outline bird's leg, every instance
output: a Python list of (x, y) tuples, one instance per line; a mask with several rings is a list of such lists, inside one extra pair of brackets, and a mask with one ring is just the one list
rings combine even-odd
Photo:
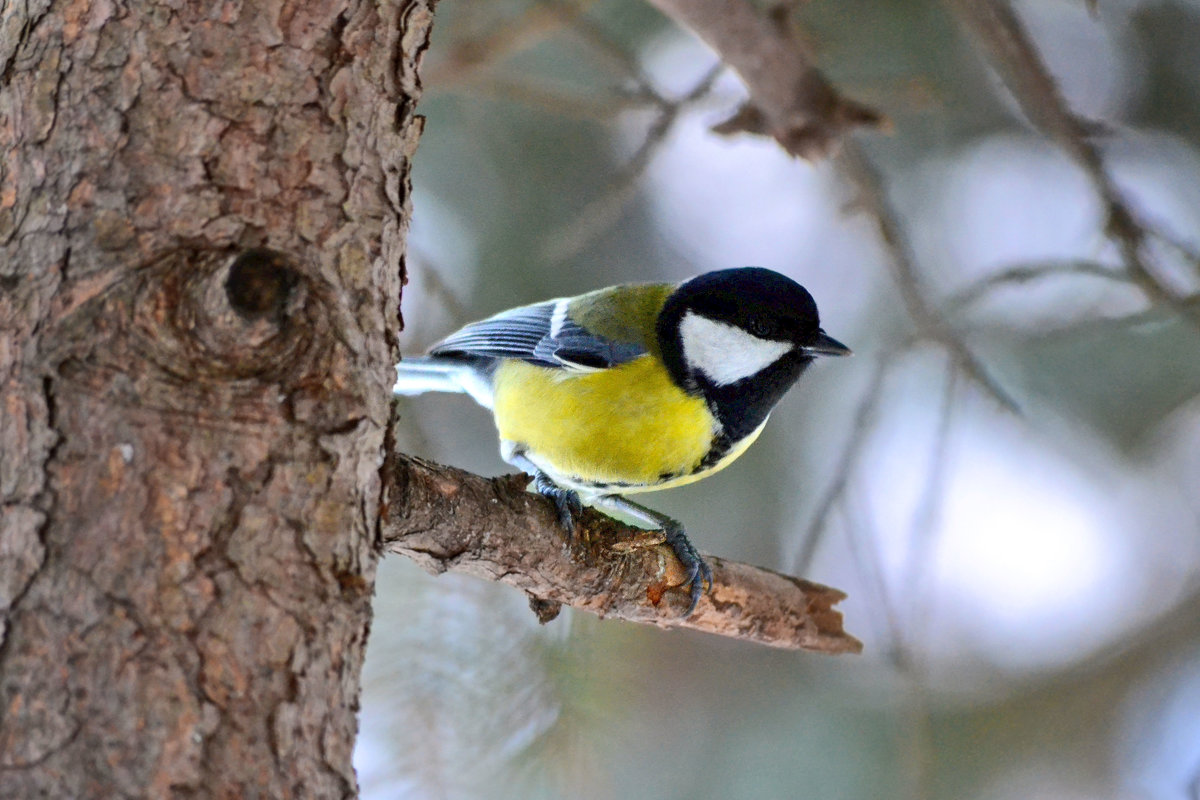
[(666, 543), (670, 546), (688, 575), (688, 584), (690, 588), (690, 602), (684, 616), (690, 615), (695, 608), (703, 591), (712, 587), (713, 575), (712, 570), (686, 536), (682, 524), (670, 517), (648, 508), (632, 502), (619, 495), (602, 495), (592, 501), (593, 505), (623, 514), (662, 530)]
[(506, 456), (505, 460), (533, 477), (535, 487), (538, 493), (550, 499), (555, 505), (560, 523), (565, 530), (569, 542), (574, 530), (574, 517), (582, 512), (583, 505), (577, 492), (560, 486), (523, 454), (513, 453)]

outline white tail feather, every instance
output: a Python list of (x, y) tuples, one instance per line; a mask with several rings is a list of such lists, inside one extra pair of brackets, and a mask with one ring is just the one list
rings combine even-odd
[(479, 404), (490, 409), (492, 405), (492, 391), (490, 379), (471, 364), (434, 357), (413, 357), (402, 360), (396, 367), (397, 378), (392, 393), (399, 395), (417, 395), (430, 392), (467, 393)]

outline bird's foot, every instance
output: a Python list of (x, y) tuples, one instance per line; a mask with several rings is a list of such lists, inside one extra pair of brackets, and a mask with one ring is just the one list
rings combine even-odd
[(666, 543), (670, 546), (683, 567), (687, 575), (685, 586), (689, 587), (690, 595), (690, 602), (683, 616), (690, 616), (696, 607), (703, 592), (712, 589), (713, 573), (711, 568), (685, 535), (684, 528), (678, 523), (671, 520), (670, 524), (664, 524), (662, 528)]
[(558, 485), (543, 472), (539, 471), (534, 476), (535, 487), (540, 494), (550, 499), (555, 505), (560, 523), (565, 530), (569, 542), (573, 533), (575, 525), (575, 517), (582, 513), (583, 505), (577, 492), (573, 490), (564, 488)]
[(687, 577), (681, 586), (686, 586), (689, 592), (689, 604), (683, 616), (689, 616), (695, 609), (703, 592), (712, 588), (713, 573), (711, 568), (688, 539), (681, 523), (666, 515), (628, 500), (621, 495), (600, 495), (593, 502), (601, 508), (638, 520), (660, 531), (664, 541), (672, 550), (682, 566)]

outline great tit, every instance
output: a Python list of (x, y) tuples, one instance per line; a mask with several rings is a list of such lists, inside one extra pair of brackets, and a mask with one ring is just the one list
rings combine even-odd
[(761, 432), (773, 407), (817, 356), (845, 356), (852, 351), (822, 331), (814, 299), (799, 283), (765, 268), (747, 267), (710, 272), (677, 284), (622, 285), (512, 309), (464, 327), (431, 348), (429, 355), (400, 361), (394, 393), (465, 392), (494, 413), (503, 459), (531, 476), (538, 491), (553, 500), (568, 534), (583, 503), (629, 516), (661, 531), (689, 575), (690, 614), (713, 575), (676, 520), (630, 501), (621, 495), (680, 486), (717, 472), (741, 455)]

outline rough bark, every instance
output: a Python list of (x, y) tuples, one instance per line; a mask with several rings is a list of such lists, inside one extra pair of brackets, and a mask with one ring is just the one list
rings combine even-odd
[(418, 136), (416, 67), (428, 37), (429, 0), (113, 3), (108, 0), (5, 1), (0, 24), (0, 797), (335, 797), (356, 793), (351, 760), (361, 661), (370, 618), (381, 485), (379, 475), (396, 338), (408, 202), (408, 165)]

